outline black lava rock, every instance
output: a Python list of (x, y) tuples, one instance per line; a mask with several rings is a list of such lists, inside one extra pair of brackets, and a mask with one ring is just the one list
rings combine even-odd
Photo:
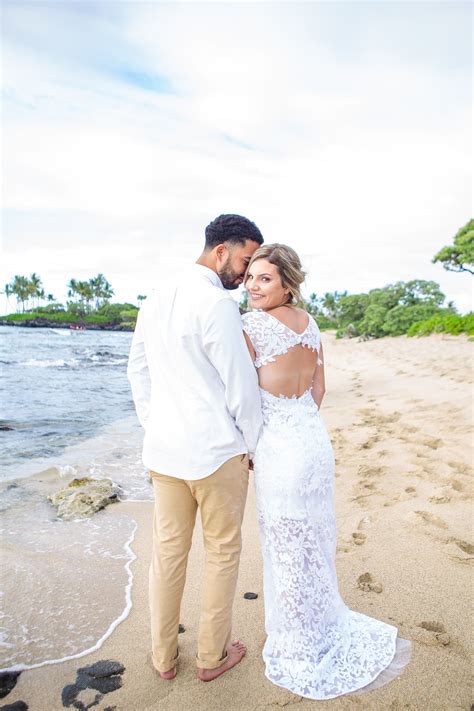
[[(64, 707), (74, 706), (79, 711), (83, 711), (100, 703), (104, 695), (118, 689), (122, 686), (122, 680), (121, 676), (125, 670), (124, 664), (111, 660), (101, 660), (90, 665), (77, 670), (77, 675), (75, 684), (66, 685), (62, 691), (62, 702)], [(87, 707), (78, 699), (80, 692), (86, 689), (92, 689), (100, 692), (95, 698), (93, 702), (89, 703)]]
[(247, 592), (242, 596), (246, 599), (252, 600), (258, 598), (258, 594), (253, 592)]
[(13, 671), (9, 672), (0, 672), (0, 698), (3, 698), (7, 696), (15, 686), (19, 677), (21, 673), (20, 671), (16, 672)]
[(5, 705), (1, 707), (0, 706), (0, 711), (28, 711), (28, 706), (24, 701), (20, 700), (10, 704)]

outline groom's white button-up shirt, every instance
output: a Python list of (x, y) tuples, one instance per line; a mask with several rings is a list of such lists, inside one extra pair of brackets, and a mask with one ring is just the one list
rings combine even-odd
[(229, 458), (246, 452), (253, 456), (262, 422), (260, 397), (256, 372), (245, 343), (238, 305), (224, 288), (217, 274), (206, 267), (195, 264), (174, 286), (156, 289), (146, 300), (140, 310), (129, 356), (128, 373), (139, 421), (144, 428), (143, 461), (146, 467), (155, 472), (189, 480), (203, 478), (214, 472)]

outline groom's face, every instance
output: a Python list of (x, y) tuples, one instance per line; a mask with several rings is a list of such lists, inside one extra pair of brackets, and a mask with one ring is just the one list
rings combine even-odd
[(220, 263), (217, 268), (217, 272), (224, 287), (229, 290), (237, 289), (242, 282), (249, 262), (253, 254), (260, 245), (252, 240), (246, 240), (245, 245), (227, 243), (218, 246), (224, 248), (217, 252), (218, 258)]

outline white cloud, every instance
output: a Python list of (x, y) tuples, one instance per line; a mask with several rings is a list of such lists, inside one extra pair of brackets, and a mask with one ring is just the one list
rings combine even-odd
[[(471, 194), (468, 8), (458, 4), (402, 4), (293, 3), (216, 4), (104, 3), (7, 5), (4, 58), (5, 110), (4, 206), (5, 280), (17, 273), (40, 272), (48, 291), (61, 289), (61, 269), (75, 269), (63, 274), (62, 281), (104, 271), (120, 298), (135, 299), (163, 270), (167, 276), (200, 252), (205, 224), (220, 212), (241, 212), (256, 221), (267, 240), (288, 242), (303, 254), (309, 270), (308, 291), (361, 290), (404, 278), (436, 278), (462, 309), (470, 308), (467, 276), (447, 274), (429, 260), (470, 216)], [(171, 90), (160, 93), (142, 89), (149, 77), (162, 77)]]

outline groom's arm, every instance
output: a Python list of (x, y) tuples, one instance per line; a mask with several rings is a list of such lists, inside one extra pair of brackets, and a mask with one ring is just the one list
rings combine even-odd
[(145, 306), (144, 304), (139, 312), (135, 329), (128, 361), (127, 374), (131, 387), (137, 415), (141, 425), (145, 427), (149, 412), (150, 404), (151, 384), (149, 370), (146, 355), (143, 327), (144, 310)]
[(262, 422), (261, 405), (257, 374), (244, 339), (240, 314), (237, 303), (229, 298), (219, 300), (207, 316), (203, 330), (203, 341), (206, 354), (218, 373), (224, 385), (227, 408), (234, 419), (237, 427), (243, 435), (250, 457), (254, 454)]

